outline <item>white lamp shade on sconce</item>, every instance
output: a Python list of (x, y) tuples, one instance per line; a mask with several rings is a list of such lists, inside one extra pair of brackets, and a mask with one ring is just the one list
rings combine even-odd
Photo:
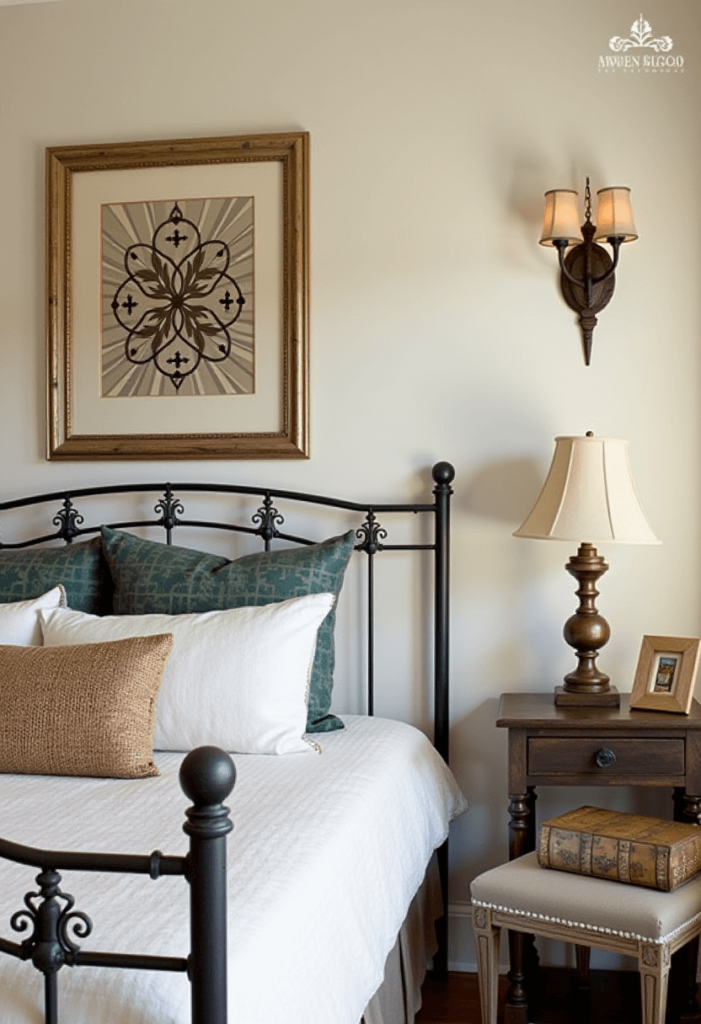
[(634, 241), (638, 236), (634, 221), (630, 197), (630, 189), (626, 187), (609, 187), (597, 191), (598, 203), (596, 221), (595, 241), (605, 240), (616, 236), (624, 242)]
[(582, 240), (579, 220), (578, 201), (578, 192), (571, 190), (552, 190), (545, 193), (545, 207), (543, 225), (540, 241), (541, 245), (553, 246), (555, 241), (565, 241), (568, 245), (579, 244)]
[(635, 490), (628, 459), (627, 441), (586, 435), (556, 437), (555, 450), (548, 475), (535, 505), (514, 536), (528, 538), (594, 543), (659, 544), (646, 519)]

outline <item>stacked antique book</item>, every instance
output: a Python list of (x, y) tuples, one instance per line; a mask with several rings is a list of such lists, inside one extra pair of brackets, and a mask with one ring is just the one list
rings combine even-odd
[(668, 891), (678, 887), (701, 871), (701, 826), (646, 816), (608, 810), (591, 806), (584, 806), (547, 821), (540, 826), (538, 857), (540, 866)]

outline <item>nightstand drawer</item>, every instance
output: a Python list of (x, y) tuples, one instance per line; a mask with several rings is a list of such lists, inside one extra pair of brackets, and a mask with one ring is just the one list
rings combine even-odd
[(531, 737), (528, 743), (528, 774), (532, 776), (575, 775), (655, 775), (660, 776), (685, 775), (685, 741), (681, 738), (668, 739), (624, 738), (602, 736), (582, 738), (550, 737)]

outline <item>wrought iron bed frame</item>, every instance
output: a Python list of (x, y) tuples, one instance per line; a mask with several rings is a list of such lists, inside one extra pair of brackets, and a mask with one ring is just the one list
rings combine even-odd
[[(192, 1024), (227, 1024), (226, 917), (226, 837), (233, 827), (225, 801), (233, 789), (237, 772), (229, 755), (215, 747), (199, 747), (188, 754), (181, 767), (180, 783), (191, 802), (183, 828), (190, 840), (187, 856), (136, 855), (51, 851), (28, 847), (0, 839), (0, 858), (41, 869), (35, 880), (40, 891), (24, 895), (25, 908), (12, 916), (11, 925), (16, 932), (32, 931), (20, 944), (0, 938), (0, 952), (31, 962), (44, 976), (45, 1024), (58, 1024), (57, 973), (65, 964), (185, 972), (191, 983)], [(257, 535), (268, 551), (274, 539), (304, 545), (315, 542), (280, 530), (285, 520), (274, 504), (277, 500), (361, 513), (366, 517), (356, 531), (356, 549), (367, 556), (367, 654), (368, 714), (374, 714), (374, 557), (382, 551), (430, 551), (433, 555), (434, 585), (433, 647), (434, 683), (434, 746), (447, 762), (449, 751), (449, 557), (450, 501), (454, 468), (442, 461), (433, 467), (433, 503), (366, 504), (287, 490), (220, 484), (133, 484), (63, 490), (0, 503), (0, 513), (41, 505), (61, 503), (53, 519), (55, 532), (13, 543), (0, 543), (0, 550), (24, 548), (56, 540), (71, 544), (76, 538), (98, 533), (101, 525), (85, 525), (77, 500), (121, 494), (163, 493), (154, 508), (157, 518), (108, 523), (115, 530), (159, 526), (165, 531), (166, 543), (171, 545), (174, 531), (183, 526)], [(60, 889), (61, 870), (145, 874), (156, 880), (163, 875), (182, 875), (190, 885), (190, 955), (186, 958), (83, 951), (75, 940), (88, 937), (93, 925), (85, 912), (73, 910), (74, 899)], [(251, 517), (252, 526), (187, 518), (180, 496), (189, 493), (253, 496), (263, 503)], [(426, 543), (386, 544), (388, 533), (379, 518), (400, 513), (426, 514), (433, 520), (432, 539)], [(443, 916), (435, 923), (439, 950), (434, 960), (434, 972), (440, 976), (447, 972), (447, 842), (437, 851), (443, 900)]]

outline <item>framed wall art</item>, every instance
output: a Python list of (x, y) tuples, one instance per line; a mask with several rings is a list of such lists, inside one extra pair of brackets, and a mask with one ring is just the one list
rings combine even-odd
[(47, 149), (47, 189), (49, 401), (48, 454), (49, 459), (279, 459), (308, 457), (308, 273), (309, 135), (301, 132), (185, 140), (62, 147)]
[(634, 708), (688, 714), (691, 707), (699, 665), (701, 642), (700, 638), (687, 638), (644, 636), (630, 700), (630, 707)]

